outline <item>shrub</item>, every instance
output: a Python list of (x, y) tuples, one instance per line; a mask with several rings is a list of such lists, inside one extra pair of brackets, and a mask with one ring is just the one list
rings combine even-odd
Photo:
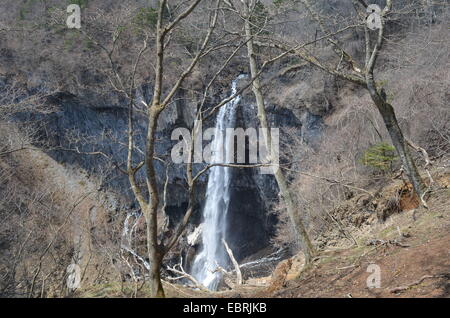
[(380, 170), (384, 172), (389, 170), (392, 168), (392, 164), (398, 159), (395, 153), (395, 148), (391, 145), (384, 142), (381, 142), (370, 147), (364, 152), (361, 161), (362, 165), (368, 166), (377, 170)]

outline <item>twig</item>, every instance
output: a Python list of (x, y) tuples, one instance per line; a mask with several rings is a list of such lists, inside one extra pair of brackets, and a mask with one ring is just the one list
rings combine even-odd
[(393, 288), (392, 288), (388, 291), (391, 293), (398, 293), (406, 290), (417, 285), (421, 284), (424, 280), (432, 278), (448, 277), (450, 275), (446, 274), (439, 274), (437, 275), (425, 275), (418, 280), (410, 284)]
[[(181, 275), (177, 277), (169, 277), (166, 279), (173, 280), (178, 280), (184, 278), (186, 278), (192, 282), (199, 289), (206, 292), (210, 291), (203, 285), (199, 282), (191, 275), (185, 272), (181, 263), (180, 261), (180, 264), (175, 265), (172, 267), (167, 266), (167, 270), (168, 270), (176, 274)], [(179, 269), (175, 268), (178, 266)]]

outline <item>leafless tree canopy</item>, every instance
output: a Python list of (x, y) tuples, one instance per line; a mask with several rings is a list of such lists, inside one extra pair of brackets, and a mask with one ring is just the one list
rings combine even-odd
[[(448, 168), (450, 144), (449, 74), (448, 4), (444, 1), (373, 0), (380, 8), (381, 26), (374, 31), (367, 26), (369, 1), (359, 0), (193, 0), (125, 1), (103, 0), (79, 1), (82, 8), (82, 29), (70, 29), (66, 27), (67, 11), (60, 1), (3, 0), (0, 7), (0, 220), (0, 297), (69, 297), (74, 291), (67, 287), (67, 265), (81, 263), (81, 283), (88, 286), (115, 281), (126, 296), (136, 296), (145, 284), (153, 297), (164, 297), (163, 278), (172, 281), (189, 280), (199, 288), (204, 289), (185, 269), (185, 262), (178, 263), (181, 243), (204, 195), (199, 186), (214, 165), (193, 165), (194, 143), (201, 121), (212, 121), (219, 108), (240, 94), (246, 100), (245, 110), (260, 128), (280, 127), (282, 139), (280, 164), (274, 175), (271, 198), (265, 198), (266, 215), (276, 215), (276, 224), (271, 243), (279, 249), (286, 247), (304, 254), (306, 263), (310, 263), (325, 244), (324, 234), (331, 229), (353, 244), (359, 244), (348, 230), (349, 222), (336, 214), (352, 198), (368, 202), (377, 197), (384, 183), (400, 177), (424, 208), (435, 183), (430, 173), (431, 167)], [(84, 133), (76, 127), (52, 133), (50, 124), (64, 117), (63, 101), (69, 98), (81, 108), (97, 113), (115, 111), (122, 124), (120, 131), (110, 132), (105, 127), (99, 135)], [(188, 163), (177, 169), (171, 162), (164, 141), (179, 122), (192, 132)], [(94, 173), (75, 165), (66, 165), (55, 160), (58, 151), (85, 158), (102, 158), (101, 165)], [(168, 213), (169, 182), (177, 182), (186, 202), (176, 219)], [(230, 81), (242, 73), (249, 74), (232, 97), (227, 94)], [(244, 282), (240, 267), (227, 243), (223, 240), (238, 277), (236, 286)], [(367, 159), (373, 149), (382, 149), (382, 165), (370, 164)], [(116, 189), (104, 180), (122, 177), (127, 183), (126, 189)], [(236, 169), (254, 169), (262, 165), (227, 165)], [(116, 146), (106, 151), (100, 147), (105, 140)], [(266, 132), (264, 141), (268, 148), (272, 137)], [(183, 178), (172, 179), (181, 170)], [(132, 288), (127, 290), (124, 284), (131, 282)], [(216, 269), (230, 274), (230, 269)], [(90, 122), (78, 125), (89, 128)]]

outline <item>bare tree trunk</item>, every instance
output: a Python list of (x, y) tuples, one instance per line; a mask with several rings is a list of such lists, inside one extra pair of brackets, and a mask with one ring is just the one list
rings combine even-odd
[[(264, 135), (264, 139), (270, 162), (278, 162), (273, 157), (273, 153), (271, 150), (271, 137), (265, 109), (265, 105), (263, 96), (261, 92), (261, 88), (260, 81), (257, 75), (258, 74), (253, 45), (253, 38), (250, 20), (250, 8), (246, 6), (245, 28), (245, 32), (247, 44), (247, 51), (253, 83), (252, 88), (256, 100), (258, 111), (258, 117)], [(297, 233), (301, 248), (305, 256), (305, 263), (309, 263), (314, 255), (314, 248), (310, 240), (305, 227), (303, 223), (299, 212), (294, 203), (281, 168), (274, 168), (274, 175), (278, 185), (280, 193), (283, 198), (286, 205), (287, 211), (291, 221)]]
[(149, 280), (151, 297), (163, 298), (165, 296), (161, 281), (160, 274), (160, 270), (162, 259), (162, 255), (160, 251), (157, 243), (156, 218), (156, 213), (151, 213), (154, 211), (151, 211), (147, 221), (147, 245), (150, 267), (150, 275)]
[[(406, 141), (397, 120), (393, 106), (387, 102), (385, 94), (381, 94), (382, 88), (378, 89), (374, 77), (374, 70), (384, 39), (384, 22), (383, 19), (378, 32), (378, 36), (373, 50), (370, 54), (370, 37), (366, 26), (365, 28), (366, 48), (366, 70), (365, 79), (367, 89), (371, 97), (382, 117), (391, 139), (394, 146), (406, 171), (408, 177), (423, 206), (427, 207), (425, 200), (424, 202), (423, 192), (424, 188), (422, 180), (413, 159), (412, 158)], [(392, 0), (387, 0), (386, 6), (381, 13), (382, 19), (391, 10), (392, 4)]]
[(164, 294), (160, 278), (161, 252), (158, 243), (157, 237), (158, 233), (157, 222), (157, 212), (159, 204), (159, 197), (156, 178), (156, 174), (153, 161), (155, 141), (155, 134), (157, 126), (158, 110), (158, 106), (154, 102), (149, 112), (149, 120), (147, 140), (146, 159), (146, 167), (147, 181), (149, 192), (149, 204), (145, 214), (147, 226), (147, 243), (149, 259), (151, 265), (150, 276), (150, 291), (152, 297), (164, 297)]
[[(386, 5), (380, 14), (382, 19), (381, 25), (378, 31), (378, 35), (373, 51), (370, 46), (370, 37), (367, 25), (365, 28), (365, 46), (366, 44), (365, 70), (364, 79), (359, 73), (357, 77), (342, 72), (338, 72), (322, 64), (315, 58), (306, 54), (298, 54), (305, 60), (331, 74), (339, 76), (353, 82), (366, 88), (382, 117), (393, 144), (407, 173), (409, 179), (422, 204), (426, 207), (426, 203), (423, 197), (423, 191), (424, 187), (416, 166), (410, 154), (407, 144), (397, 120), (394, 109), (386, 100), (385, 96), (380, 95), (374, 77), (374, 70), (378, 56), (384, 41), (384, 19), (392, 7), (392, 0), (386, 0)], [(325, 33), (332, 34), (324, 28), (320, 17), (312, 8), (307, 0), (303, 0), (310, 12), (312, 18), (316, 20), (322, 28)], [(363, 1), (358, 1), (366, 10), (367, 4)], [(337, 44), (336, 42), (332, 42), (335, 47), (345, 53)], [(345, 54), (351, 64), (354, 59)]]
[(156, 298), (164, 298), (165, 294), (163, 288), (160, 275), (160, 271), (162, 260), (161, 254), (157, 252), (155, 253), (154, 249), (149, 248), (149, 256), (151, 261), (150, 264), (151, 268), (150, 269), (150, 275), (149, 280), (151, 297)]
[(387, 130), (391, 138), (393, 144), (400, 158), (402, 165), (406, 168), (406, 173), (415, 191), (423, 205), (426, 206), (423, 196), (423, 192), (424, 188), (423, 183), (414, 161), (411, 156), (408, 146), (397, 120), (393, 106), (386, 101), (382, 96), (381, 97), (373, 85), (373, 80), (368, 80), (368, 89), (372, 99), (381, 115)]

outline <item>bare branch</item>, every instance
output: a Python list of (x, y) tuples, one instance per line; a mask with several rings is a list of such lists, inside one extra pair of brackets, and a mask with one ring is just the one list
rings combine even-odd
[(235, 269), (237, 275), (236, 284), (239, 285), (237, 286), (242, 285), (243, 281), (242, 278), (242, 274), (239, 265), (234, 256), (232, 251), (229, 247), (225, 240), (225, 239), (222, 238), (222, 243), (223, 243), (226, 250)]

